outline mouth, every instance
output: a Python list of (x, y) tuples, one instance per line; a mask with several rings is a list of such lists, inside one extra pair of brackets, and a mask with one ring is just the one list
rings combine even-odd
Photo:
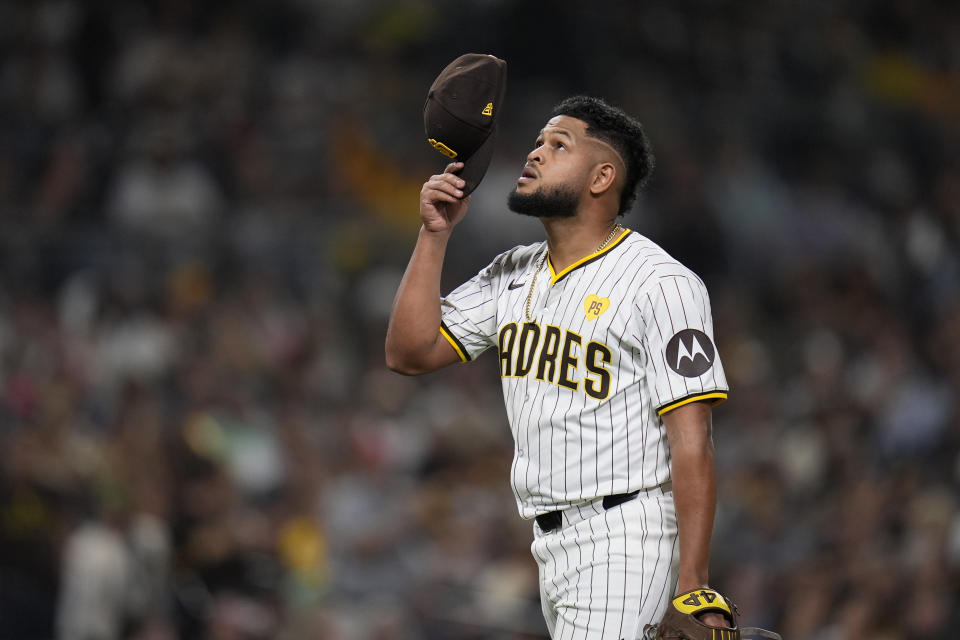
[(537, 179), (537, 174), (533, 169), (529, 167), (525, 167), (522, 172), (520, 177), (517, 179), (518, 184), (526, 184), (531, 182)]

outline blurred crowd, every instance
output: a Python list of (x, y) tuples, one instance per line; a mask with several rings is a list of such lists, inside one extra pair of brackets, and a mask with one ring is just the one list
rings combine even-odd
[(432, 78), (460, 52), (491, 52), (509, 61), (509, 77), (496, 158), (451, 246), (443, 285), (448, 291), (510, 245), (541, 239), (536, 224), (504, 213), (506, 196), (551, 105), (573, 92), (600, 95), (642, 119), (657, 151), (658, 172), (625, 225), (652, 238), (703, 276), (711, 292), (719, 348), (733, 390), (714, 415), (721, 502), (713, 545), (712, 583), (739, 604), (746, 623), (776, 629), (790, 640), (914, 640), (951, 637), (960, 623), (960, 6), (943, 0), (544, 3), (314, 0), (130, 0), (6, 0), (0, 11), (0, 638), (81, 640), (542, 638), (530, 523), (520, 520), (507, 481), (512, 449), (493, 359), (413, 380), (386, 371), (381, 348), (390, 304), (418, 228), (417, 192), (444, 161), (423, 140), (420, 108)]

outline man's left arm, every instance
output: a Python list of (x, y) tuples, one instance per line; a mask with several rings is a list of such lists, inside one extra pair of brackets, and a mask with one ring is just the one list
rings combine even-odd
[[(710, 545), (717, 503), (717, 490), (712, 433), (711, 407), (709, 402), (697, 400), (662, 414), (662, 419), (666, 428), (672, 459), (672, 480), (678, 527), (678, 540), (680, 556), (679, 577), (676, 594), (708, 586)], [(712, 626), (720, 626), (726, 623), (721, 615), (712, 613), (704, 616), (702, 622)]]

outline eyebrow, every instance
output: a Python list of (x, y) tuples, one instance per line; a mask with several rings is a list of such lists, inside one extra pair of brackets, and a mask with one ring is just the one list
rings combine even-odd
[(546, 129), (542, 129), (538, 135), (538, 139), (543, 137), (546, 135), (560, 135), (566, 137), (568, 140), (573, 141), (573, 137), (566, 131), (561, 129), (552, 129), (548, 132)]

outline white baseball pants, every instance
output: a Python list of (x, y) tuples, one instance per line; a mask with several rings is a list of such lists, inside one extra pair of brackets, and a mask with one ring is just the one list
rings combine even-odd
[(535, 522), (532, 554), (538, 563), (542, 609), (552, 640), (634, 640), (642, 637), (644, 625), (660, 622), (676, 586), (678, 567), (677, 525), (673, 493), (656, 488), (642, 491), (632, 500), (605, 511), (601, 499), (563, 510), (561, 527), (546, 533)]

